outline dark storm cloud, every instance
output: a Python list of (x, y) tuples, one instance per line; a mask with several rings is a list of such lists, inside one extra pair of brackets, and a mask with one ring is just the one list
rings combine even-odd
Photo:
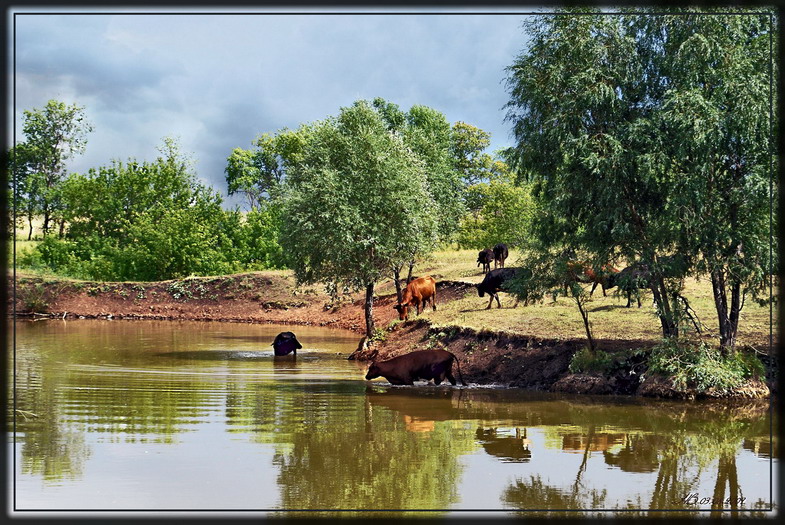
[(505, 68), (524, 45), (519, 16), (326, 16), (322, 15), (166, 16), (117, 15), (71, 16), (41, 15), (17, 18), (17, 123), (22, 109), (43, 106), (50, 97), (82, 105), (94, 126), (85, 155), (73, 160), (73, 171), (85, 171), (116, 158), (154, 158), (163, 136), (179, 137), (183, 150), (194, 157), (199, 176), (225, 194), (224, 167), (233, 147), (250, 148), (256, 136), (328, 117), (358, 99), (384, 98), (407, 110), (416, 103), (442, 111), (450, 122), (462, 120), (492, 133), (492, 149), (510, 143), (502, 107), (508, 98), (501, 83)]

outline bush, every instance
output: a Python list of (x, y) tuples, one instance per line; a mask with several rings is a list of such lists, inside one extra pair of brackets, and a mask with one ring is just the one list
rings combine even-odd
[(32, 286), (20, 287), (19, 292), (19, 296), (22, 302), (22, 307), (25, 312), (45, 313), (48, 311), (49, 305), (46, 295), (46, 290), (43, 285), (39, 283)]
[(618, 361), (610, 354), (601, 350), (597, 350), (593, 354), (588, 348), (584, 347), (573, 355), (569, 367), (570, 373), (587, 373), (591, 372), (606, 373), (611, 372)]
[(703, 342), (697, 344), (681, 343), (671, 338), (662, 341), (652, 351), (649, 361), (649, 372), (670, 377), (676, 389), (682, 391), (693, 388), (700, 393), (713, 389), (720, 393), (727, 393), (743, 384), (748, 379), (762, 377), (765, 373), (762, 363), (754, 356), (735, 351), (725, 357), (720, 350)]

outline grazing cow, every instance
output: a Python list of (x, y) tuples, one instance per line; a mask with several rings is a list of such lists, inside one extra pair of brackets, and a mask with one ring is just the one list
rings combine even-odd
[(651, 273), (647, 264), (641, 263), (635, 263), (614, 274), (608, 275), (606, 288), (611, 288), (616, 286), (627, 295), (627, 308), (631, 307), (631, 295), (635, 291), (638, 307), (641, 307), (640, 295), (637, 293), (638, 289), (650, 287)]
[(295, 334), (291, 332), (281, 332), (276, 337), (272, 344), (275, 356), (284, 356), (293, 352), (296, 357), (296, 350), (302, 348), (302, 346), (296, 338)]
[(494, 268), (501, 267), (499, 268), (504, 268), (504, 263), (508, 255), (508, 249), (506, 244), (500, 243), (495, 245), (493, 249), (494, 264)]
[(394, 385), (413, 385), (414, 381), (420, 379), (428, 381), (432, 379), (437, 386), (446, 378), (452, 385), (456, 385), (456, 380), (452, 373), (453, 361), (457, 364), (461, 385), (466, 386), (464, 382), (458, 361), (455, 355), (447, 351), (438, 349), (411, 352), (382, 362), (372, 362), (366, 375), (366, 381), (382, 376)]
[(593, 283), (590, 293), (590, 297), (592, 296), (598, 284), (602, 287), (603, 296), (607, 296), (606, 290), (612, 287), (610, 284), (612, 276), (619, 273), (619, 270), (609, 265), (602, 265), (598, 271), (595, 271), (593, 267), (589, 266), (585, 267), (584, 274), (587, 280), (584, 282), (589, 282)]
[(480, 266), (482, 263), (483, 272), (484, 274), (490, 271), (490, 264), (494, 259), (494, 253), (492, 249), (487, 248), (479, 252), (477, 262), (478, 262), (477, 266)]
[[(513, 277), (517, 273), (518, 268), (499, 268), (491, 271), (486, 275), (482, 282), (476, 285), (478, 291), (479, 297), (484, 297), (485, 292), (489, 294), (490, 300), (486, 309), (490, 309), (494, 298), (496, 299), (498, 307), (501, 308), (499, 299), (498, 292), (505, 291), (503, 286), (505, 282)], [(516, 301), (513, 307), (517, 306), (519, 301), (516, 296)]]
[(404, 320), (408, 319), (408, 308), (414, 304), (418, 316), (421, 312), (421, 308), (424, 310), (426, 303), (430, 300), (433, 310), (437, 310), (435, 302), (436, 296), (436, 282), (434, 278), (430, 276), (425, 276), (412, 280), (403, 291), (401, 303), (393, 307), (398, 311), (400, 320)]

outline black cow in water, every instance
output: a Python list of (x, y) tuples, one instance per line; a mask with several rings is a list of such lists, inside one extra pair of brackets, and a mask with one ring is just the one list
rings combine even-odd
[(290, 332), (281, 332), (276, 337), (272, 344), (275, 356), (284, 356), (293, 352), (296, 357), (296, 350), (302, 348), (302, 346), (297, 339), (294, 333)]
[[(476, 285), (478, 291), (479, 297), (484, 297), (485, 293), (489, 293), (490, 300), (486, 309), (490, 309), (494, 298), (496, 299), (498, 307), (501, 308), (499, 299), (498, 292), (502, 291), (506, 291), (503, 286), (505, 282), (515, 276), (519, 268), (499, 268), (488, 272), (482, 282)], [(517, 296), (516, 301), (513, 307), (517, 306), (518, 302)]]
[(493, 247), (494, 267), (495, 268), (499, 267), (503, 269), (505, 265), (505, 261), (508, 256), (508, 249), (507, 245), (503, 243), (499, 243)]
[(479, 252), (477, 262), (478, 262), (477, 266), (480, 266), (482, 263), (483, 273), (490, 272), (490, 264), (494, 259), (494, 253), (492, 249), (487, 248)]
[(467, 386), (464, 382), (458, 361), (455, 355), (447, 351), (439, 349), (415, 351), (381, 362), (373, 362), (369, 368), (365, 378), (369, 380), (382, 376), (394, 385), (413, 385), (415, 380), (421, 379), (427, 381), (433, 379), (437, 386), (446, 378), (452, 385), (456, 385), (456, 380), (452, 373), (453, 361), (457, 364), (462, 386)]

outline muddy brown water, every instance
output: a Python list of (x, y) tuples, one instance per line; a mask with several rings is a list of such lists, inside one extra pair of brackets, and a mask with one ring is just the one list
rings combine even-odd
[[(536, 510), (617, 509), (768, 509), (777, 493), (776, 414), (767, 400), (740, 402), (679, 402), (617, 397), (571, 396), (487, 387), (426, 386), (394, 387), (382, 380), (364, 381), (367, 364), (346, 360), (360, 339), (351, 332), (315, 327), (162, 321), (48, 320), (9, 322), (9, 381), (9, 465), (12, 470), (11, 508), (20, 516), (35, 510), (71, 514), (94, 511), (249, 511), (387, 509), (425, 510), (435, 516), (494, 515)], [(274, 358), (271, 343), (277, 332), (292, 330), (304, 346), (295, 357)]]

